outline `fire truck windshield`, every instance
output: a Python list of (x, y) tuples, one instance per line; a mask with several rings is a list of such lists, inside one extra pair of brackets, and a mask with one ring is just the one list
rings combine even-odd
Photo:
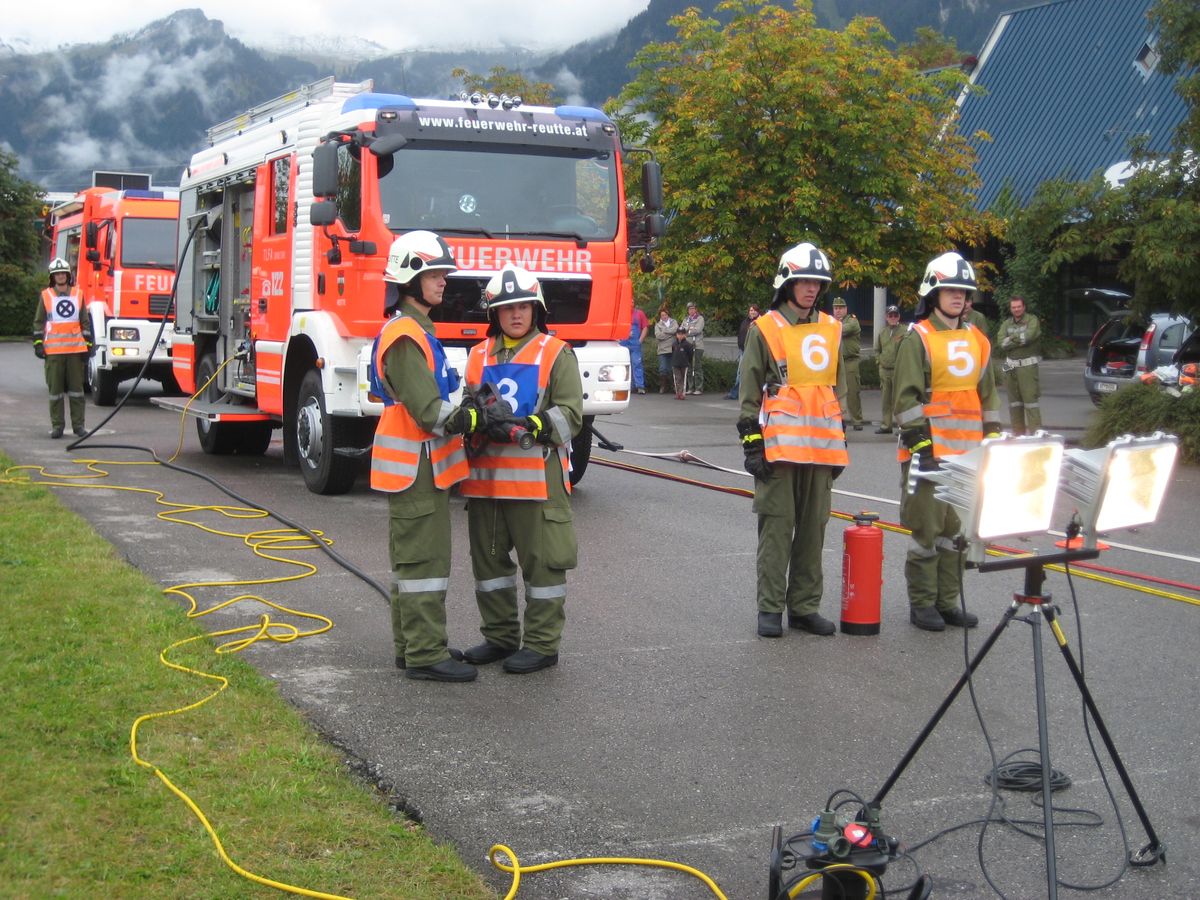
[(130, 218), (123, 219), (121, 243), (120, 264), (125, 267), (157, 268), (175, 270), (176, 220), (157, 218)]
[(610, 149), (507, 146), (481, 148), (478, 144), (414, 143), (395, 153), (393, 168), (380, 179), (381, 206), (387, 226), (396, 233), (420, 228), (442, 232), (483, 233), (491, 236), (560, 237), (578, 240), (613, 240), (618, 226), (618, 199), (616, 161)]

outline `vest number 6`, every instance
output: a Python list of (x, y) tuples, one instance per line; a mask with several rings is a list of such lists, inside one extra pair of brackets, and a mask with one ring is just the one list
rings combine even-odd
[(827, 368), (830, 362), (830, 355), (823, 336), (819, 334), (810, 334), (803, 339), (801, 346), (801, 355), (805, 366), (811, 370), (817, 372), (822, 371)]
[(970, 352), (968, 340), (952, 340), (947, 343), (948, 371), (955, 376), (962, 377), (970, 376), (975, 371), (975, 361)]

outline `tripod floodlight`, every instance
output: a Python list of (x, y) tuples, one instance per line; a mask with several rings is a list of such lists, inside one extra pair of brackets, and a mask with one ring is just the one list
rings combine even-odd
[(1004, 537), (1045, 532), (1050, 528), (1064, 451), (1062, 438), (1039, 431), (1035, 435), (988, 438), (967, 453), (940, 458), (938, 470), (920, 472), (914, 464), (909, 471), (909, 492), (915, 491), (917, 478), (934, 482), (934, 497), (948, 503), (961, 512), (964, 535), (972, 545), (972, 555), (982, 559), (982, 542)]
[(1062, 490), (1078, 503), (1078, 513), (1085, 546), (1094, 549), (1099, 533), (1151, 523), (1156, 520), (1178, 455), (1178, 438), (1159, 432), (1149, 436), (1140, 438), (1128, 435), (1117, 438), (1104, 447), (1088, 451), (1070, 449), (1065, 456), (1062, 474)]

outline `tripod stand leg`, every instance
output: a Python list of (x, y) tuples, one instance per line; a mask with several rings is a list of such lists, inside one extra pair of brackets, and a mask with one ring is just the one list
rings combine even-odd
[(1007, 610), (998, 624), (970, 661), (967, 668), (901, 759), (871, 802), (878, 806), (910, 763), (975, 671), (1019, 608), (1019, 603), (1013, 602)]
[(1047, 888), (1047, 900), (1057, 900), (1057, 881), (1053, 818), (1051, 766), (1045, 694), (1044, 665), (1042, 650), (1041, 619), (1035, 615), (1027, 618), (1032, 626), (1033, 656), (1042, 789)]
[(1130, 859), (1130, 864), (1136, 866), (1150, 866), (1161, 859), (1165, 864), (1166, 848), (1157, 835), (1143, 806), (1097, 707), (1084, 678), (1068, 645), (1065, 636), (1057, 622), (1054, 609), (1047, 604), (1041, 608), (1095, 725), (1150, 842)]

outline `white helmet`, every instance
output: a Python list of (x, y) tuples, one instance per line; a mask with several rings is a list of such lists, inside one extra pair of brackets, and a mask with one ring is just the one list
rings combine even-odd
[(431, 231), (418, 230), (404, 234), (394, 240), (390, 248), (383, 278), (387, 281), (403, 285), (409, 283), (420, 274), (429, 271), (440, 271), (452, 272), (458, 269), (446, 240)]
[(73, 282), (73, 274), (69, 264), (63, 257), (56, 257), (49, 262), (48, 271), (48, 277), (51, 284), (53, 284), (55, 274), (63, 273), (68, 275), (69, 283)]
[(959, 288), (971, 292), (978, 289), (975, 273), (972, 265), (957, 252), (947, 252), (930, 261), (927, 266), (918, 291), (919, 296), (924, 297), (932, 291), (941, 288)]
[(812, 243), (805, 242), (796, 245), (784, 252), (781, 258), (773, 284), (775, 291), (771, 304), (772, 309), (783, 300), (785, 287), (793, 281), (801, 279), (810, 279), (823, 282), (818, 297), (827, 290), (832, 281), (832, 269), (826, 254)]
[(545, 311), (546, 304), (540, 283), (536, 277), (522, 267), (509, 264), (491, 278), (485, 288), (485, 298), (488, 312), (501, 306), (523, 302), (535, 302)]

